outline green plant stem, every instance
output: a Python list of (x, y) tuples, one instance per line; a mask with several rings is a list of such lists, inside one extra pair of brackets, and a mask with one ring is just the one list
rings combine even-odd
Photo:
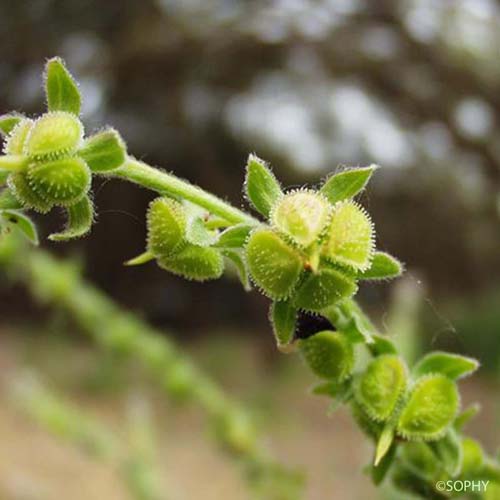
[(187, 200), (232, 223), (245, 223), (255, 225), (259, 224), (258, 220), (217, 197), (190, 183), (164, 171), (152, 167), (136, 159), (129, 157), (125, 164), (118, 169), (113, 171), (111, 175), (134, 183), (162, 194), (181, 198)]

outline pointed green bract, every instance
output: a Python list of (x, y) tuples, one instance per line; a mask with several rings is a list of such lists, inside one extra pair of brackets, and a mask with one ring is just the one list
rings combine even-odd
[(23, 118), (12, 128), (8, 135), (4, 144), (3, 152), (7, 155), (24, 155), (24, 147), (28, 136), (32, 128), (34, 123), (32, 119)]
[(425, 376), (418, 380), (400, 414), (398, 425), (398, 433), (405, 438), (410, 439), (436, 440), (443, 436), (447, 429), (453, 422), (459, 408), (459, 397), (456, 385), (453, 381), (442, 375), (438, 374)]
[(78, 86), (60, 58), (56, 57), (49, 60), (46, 65), (45, 72), (45, 86), (48, 108), (49, 111), (63, 111), (71, 113), (75, 115), (79, 115), (81, 107), (81, 98)]
[(286, 350), (288, 345), (292, 342), (295, 332), (297, 313), (297, 309), (290, 300), (285, 300), (281, 301), (276, 301), (272, 303), (270, 311), (270, 318), (278, 348), (281, 350)]
[(14, 195), (22, 204), (24, 208), (31, 208), (41, 213), (47, 213), (53, 207), (54, 203), (51, 201), (46, 199), (37, 191), (32, 188), (28, 180), (26, 171), (20, 171), (10, 175), (7, 181), (8, 186)]
[(341, 332), (327, 331), (322, 331), (308, 338), (299, 341), (299, 348), (305, 360), (313, 372), (319, 377), (339, 382), (344, 380), (349, 377), (352, 371), (354, 363), (354, 353), (352, 345)]
[(346, 201), (348, 202), (339, 202), (334, 208), (323, 248), (323, 255), (328, 259), (334, 262), (351, 267), (356, 270), (363, 271), (369, 268), (373, 254), (374, 240), (374, 233), (372, 223), (369, 217), (363, 209), (354, 202)]
[(292, 248), (288, 245), (276, 234), (272, 231), (267, 229), (258, 229), (251, 234), (246, 247), (246, 257), (251, 276), (256, 285), (260, 287), (264, 293), (271, 298), (279, 300), (289, 297), (293, 290), (299, 278), (303, 265), (300, 255)]
[(264, 216), (269, 217), (272, 208), (283, 194), (279, 183), (264, 161), (254, 155), (250, 155), (247, 162), (247, 166), (245, 184), (245, 193), (248, 199), (256, 210)]
[(65, 241), (83, 236), (89, 232), (91, 228), (93, 220), (93, 205), (88, 196), (84, 196), (80, 201), (68, 207), (67, 206), (68, 219), (67, 226), (63, 232), (51, 234), (49, 237), (52, 241)]
[(370, 362), (364, 373), (359, 378), (355, 384), (355, 398), (358, 403), (370, 417), (377, 421), (387, 421), (392, 415), (406, 388), (408, 375), (406, 366), (403, 360), (399, 357), (395, 355), (381, 355)]
[(81, 145), (83, 137), (83, 127), (79, 119), (72, 114), (60, 111), (48, 113), (36, 120), (31, 129), (26, 139), (23, 152), (28, 156), (35, 159), (54, 159), (75, 152)]
[(188, 246), (171, 257), (158, 257), (158, 264), (161, 268), (188, 279), (199, 281), (205, 281), (219, 278), (222, 274), (224, 269), (222, 256), (219, 251), (212, 248), (206, 247)]
[(36, 227), (30, 218), (24, 214), (16, 210), (2, 209), (0, 211), (0, 215), (4, 221), (11, 225), (16, 227), (32, 244), (38, 245), (39, 241)]
[(116, 130), (109, 128), (86, 139), (82, 148), (78, 151), (78, 155), (87, 163), (92, 172), (98, 173), (109, 172), (121, 166), (126, 161), (126, 146), (118, 132)]
[(7, 114), (0, 116), (0, 134), (6, 136), (11, 133), (14, 128), (22, 121), (24, 117), (19, 114), (14, 113), (10, 114)]
[(374, 462), (374, 466), (377, 467), (389, 451), (390, 448), (394, 441), (394, 427), (391, 422), (385, 426), (377, 442), (376, 450), (375, 455)]
[(217, 243), (214, 245), (220, 248), (239, 248), (243, 247), (253, 227), (247, 224), (238, 224), (227, 229), (220, 234)]
[(363, 190), (374, 172), (378, 168), (376, 165), (372, 165), (364, 168), (353, 168), (339, 173), (332, 176), (325, 182), (320, 191), (332, 204), (348, 199), (353, 197)]
[(27, 178), (31, 188), (35, 191), (43, 198), (54, 204), (61, 205), (70, 205), (79, 201), (89, 191), (91, 179), (91, 174), (85, 162), (77, 157), (71, 157), (29, 165), (27, 172)]
[(413, 374), (417, 377), (431, 373), (439, 373), (444, 375), (453, 380), (459, 379), (469, 375), (476, 371), (479, 366), (478, 361), (472, 358), (445, 352), (436, 351), (430, 353), (425, 356), (417, 363), (413, 369)]
[(375, 252), (369, 268), (363, 272), (359, 272), (356, 276), (357, 279), (370, 280), (375, 280), (392, 279), (401, 275), (403, 271), (403, 266), (399, 261), (390, 255), (384, 252)]
[(174, 254), (182, 249), (186, 244), (185, 235), (187, 223), (185, 210), (182, 204), (175, 200), (168, 198), (159, 198), (151, 202), (147, 215), (148, 239), (148, 248), (151, 253), (157, 257), (167, 257)]
[(358, 290), (355, 282), (340, 272), (332, 269), (324, 269), (316, 273), (310, 273), (309, 275), (299, 287), (295, 296), (295, 303), (299, 308), (312, 311), (319, 311), (335, 303), (352, 296)]
[(312, 191), (307, 191), (303, 190), (290, 193), (283, 196), (276, 204), (271, 213), (271, 222), (276, 229), (288, 237), (296, 244), (303, 247), (307, 247), (316, 241), (323, 232), (329, 220), (330, 206), (328, 202), (320, 195)]

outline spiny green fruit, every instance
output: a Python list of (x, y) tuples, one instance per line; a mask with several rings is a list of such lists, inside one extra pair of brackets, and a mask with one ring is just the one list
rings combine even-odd
[(365, 371), (356, 382), (355, 387), (355, 396), (357, 401), (363, 408), (366, 413), (372, 418), (378, 421), (387, 421), (393, 413), (407, 385), (408, 371), (404, 361), (399, 357), (395, 355), (383, 355), (376, 358), (370, 362)]
[(57, 205), (70, 205), (77, 202), (86, 194), (90, 187), (91, 177), (90, 171), (84, 161), (75, 157), (71, 157), (40, 163), (36, 163), (29, 166), (27, 172), (27, 178), (31, 188), (41, 197), (50, 202)]
[(281, 239), (274, 231), (267, 229), (258, 229), (252, 233), (246, 246), (246, 256), (251, 276), (256, 285), (260, 287), (265, 294), (274, 299), (283, 299), (290, 296), (299, 278), (303, 265), (300, 254)]
[(333, 269), (323, 269), (317, 273), (310, 273), (308, 277), (300, 285), (294, 298), (295, 303), (299, 308), (312, 311), (319, 311), (343, 299), (345, 299), (355, 294), (357, 287), (354, 281), (346, 276), (342, 273)]
[(305, 360), (315, 374), (320, 377), (340, 382), (350, 376), (354, 363), (354, 353), (352, 345), (343, 333), (331, 331), (322, 331), (308, 338), (299, 341), (299, 348)]
[(157, 257), (168, 257), (180, 251), (186, 244), (185, 236), (187, 223), (187, 220), (184, 207), (181, 203), (173, 199), (167, 198), (156, 198), (150, 205), (147, 215), (148, 237), (148, 250)]
[(359, 271), (363, 271), (369, 268), (373, 254), (374, 248), (374, 235), (373, 226), (370, 218), (363, 208), (351, 201), (344, 201), (336, 204), (333, 210), (327, 234), (323, 248), (323, 255), (333, 262), (351, 267)]
[(277, 230), (288, 237), (299, 246), (306, 247), (317, 241), (328, 223), (331, 206), (324, 197), (319, 194), (312, 191), (303, 190), (294, 192), (287, 194), (281, 198), (273, 209), (271, 216), (271, 222)]
[(397, 430), (400, 435), (408, 439), (436, 440), (443, 436), (446, 430), (452, 423), (457, 413), (459, 406), (459, 396), (456, 384), (448, 378), (439, 374), (431, 374), (418, 379), (411, 393), (400, 414)]
[(168, 257), (162, 256), (158, 258), (158, 265), (162, 268), (173, 273), (185, 277), (183, 278), (199, 281), (204, 281), (216, 279), (222, 275), (224, 268), (223, 259), (221, 254), (218, 250), (208, 247), (199, 247), (190, 245), (174, 255)]
[(73, 114), (61, 111), (46, 113), (35, 121), (27, 137), (24, 147), (24, 154), (32, 158), (37, 159), (57, 158), (75, 152), (81, 145), (83, 138), (83, 127), (79, 119)]
[(7, 181), (8, 186), (11, 190), (16, 198), (20, 201), (24, 208), (31, 208), (40, 213), (46, 213), (50, 211), (54, 204), (53, 202), (45, 198), (37, 191), (32, 188), (27, 177), (27, 171), (20, 171), (10, 175)]
[(24, 147), (26, 140), (33, 125), (33, 120), (25, 118), (20, 121), (11, 131), (8, 135), (3, 148), (4, 153), (10, 155), (22, 155), (24, 152)]

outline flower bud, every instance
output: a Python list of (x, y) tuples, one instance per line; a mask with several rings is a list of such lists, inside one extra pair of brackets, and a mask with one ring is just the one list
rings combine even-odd
[(272, 211), (271, 219), (272, 223), (277, 230), (288, 237), (299, 246), (306, 247), (317, 241), (327, 225), (331, 206), (322, 196), (311, 191), (298, 191), (288, 194), (282, 197)]

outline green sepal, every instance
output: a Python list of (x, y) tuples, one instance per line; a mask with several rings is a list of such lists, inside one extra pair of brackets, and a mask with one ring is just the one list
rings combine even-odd
[(477, 403), (473, 403), (458, 414), (454, 422), (454, 426), (457, 431), (462, 431), (469, 421), (470, 421), (480, 412), (481, 406)]
[(15, 113), (5, 114), (0, 117), (0, 134), (4, 136), (9, 135), (12, 131), (23, 119), (23, 115)]
[(299, 287), (295, 295), (294, 300), (297, 307), (306, 310), (319, 312), (335, 303), (352, 296), (356, 293), (357, 289), (356, 283), (343, 274), (332, 269), (324, 269), (316, 273), (310, 273)]
[(27, 170), (27, 178), (31, 188), (39, 194), (39, 196), (56, 205), (70, 206), (76, 203), (84, 197), (90, 188), (91, 178), (90, 170), (84, 161), (75, 157), (70, 157), (39, 163), (31, 164)]
[(125, 267), (126, 266), (135, 266), (142, 265), (155, 259), (155, 257), (151, 252), (147, 251), (146, 251), (141, 254), (124, 262)]
[(341, 332), (327, 331), (322, 331), (306, 339), (302, 339), (298, 343), (299, 348), (306, 362), (314, 373), (320, 377), (338, 382), (342, 382), (350, 376), (354, 365), (354, 351), (352, 345)]
[(429, 443), (430, 448), (432, 449), (440, 461), (445, 470), (450, 476), (455, 477), (459, 474), (462, 468), (462, 462), (463, 458), (462, 449), (462, 444), (457, 433), (453, 428), (449, 428), (444, 436), (439, 440)]
[(88, 196), (84, 196), (80, 201), (66, 208), (68, 219), (67, 226), (63, 232), (51, 234), (48, 238), (53, 241), (65, 241), (83, 236), (90, 231), (93, 221), (93, 206), (92, 202)]
[(453, 380), (456, 380), (467, 376), (476, 371), (479, 366), (479, 362), (472, 358), (450, 353), (438, 351), (435, 351), (428, 354), (418, 361), (412, 370), (413, 376), (418, 377), (431, 373), (439, 373)]
[(342, 301), (321, 311), (321, 314), (328, 318), (336, 327), (344, 332), (349, 338), (352, 343), (359, 343), (363, 342), (370, 346), (374, 343), (373, 335), (375, 335), (376, 329), (367, 316), (366, 316), (353, 298), (342, 300)]
[(32, 128), (34, 124), (33, 120), (27, 118), (23, 118), (13, 127), (6, 138), (3, 149), (4, 153), (8, 155), (24, 155), (24, 148), (27, 139)]
[(400, 414), (398, 424), (398, 434), (408, 439), (436, 440), (442, 437), (454, 420), (459, 407), (459, 396), (456, 383), (441, 374), (425, 375), (417, 380)]
[(221, 276), (224, 270), (224, 265), (222, 255), (218, 250), (208, 247), (200, 247), (189, 245), (179, 252), (169, 257), (158, 257), (158, 265), (162, 268), (175, 274), (191, 280), (202, 281), (217, 279)]
[(79, 116), (81, 108), (81, 96), (77, 84), (67, 69), (62, 59), (56, 57), (48, 60), (45, 67), (45, 87), (48, 109), (50, 111), (63, 111), (71, 113)]
[(0, 210), (0, 214), (3, 220), (7, 222), (10, 226), (14, 227), (26, 237), (29, 241), (35, 245), (38, 245), (39, 241), (37, 230), (35, 225), (29, 217), (22, 213), (16, 210), (6, 209)]
[(207, 247), (211, 246), (217, 242), (218, 236), (216, 231), (210, 230), (205, 226), (205, 221), (201, 216), (197, 214), (197, 206), (194, 210), (189, 204), (186, 208), (188, 215), (185, 237), (188, 242), (196, 246)]
[(246, 245), (246, 258), (252, 280), (270, 298), (278, 300), (288, 298), (296, 285), (303, 267), (302, 260), (299, 254), (275, 233), (267, 229), (258, 229), (251, 234)]
[(274, 175), (264, 161), (251, 153), (248, 158), (246, 169), (246, 175), (244, 188), (246, 196), (254, 208), (266, 218), (269, 216), (273, 207), (283, 194), (279, 183)]
[(150, 203), (147, 215), (147, 226), (148, 230), (147, 245), (148, 251), (158, 258), (166, 258), (175, 254), (182, 250), (187, 244), (185, 237), (187, 224), (187, 218), (184, 206), (179, 202), (170, 198), (157, 198)]
[(394, 442), (395, 434), (394, 424), (395, 423), (391, 422), (386, 424), (381, 433), (379, 437), (377, 442), (374, 460), (374, 465), (375, 467), (379, 466), (382, 461), (389, 451)]
[(251, 231), (253, 228), (253, 226), (246, 224), (238, 224), (233, 226), (232, 226), (225, 230), (220, 234), (218, 239), (214, 246), (220, 248), (242, 248), (245, 244)]
[(38, 192), (31, 187), (27, 177), (27, 171), (21, 171), (12, 174), (8, 177), (7, 182), (9, 188), (17, 199), (21, 202), (24, 208), (31, 208), (40, 213), (46, 213), (50, 211), (54, 204), (53, 202), (46, 199)]
[(78, 155), (86, 162), (92, 172), (97, 173), (102, 173), (109, 172), (121, 166), (125, 163), (127, 155), (125, 143), (118, 132), (112, 128), (108, 128), (86, 139), (82, 148), (78, 151)]
[(370, 165), (372, 166), (361, 168), (354, 168), (341, 172), (330, 177), (321, 188), (320, 191), (332, 204), (354, 197), (365, 188), (375, 170), (379, 167), (375, 165)]
[(354, 386), (354, 392), (356, 400), (368, 416), (376, 421), (387, 421), (392, 415), (405, 392), (408, 380), (408, 370), (403, 360), (399, 357), (395, 355), (381, 355), (370, 362), (366, 369), (357, 379)]
[(81, 145), (83, 137), (83, 127), (79, 119), (72, 114), (61, 111), (47, 113), (43, 115), (35, 121), (26, 139), (24, 146), (23, 153), (31, 158), (38, 160), (49, 159), (56, 159), (74, 153)]
[(242, 255), (242, 251), (235, 249), (221, 249), (221, 254), (229, 260), (233, 265), (236, 269), (238, 277), (245, 291), (250, 291), (252, 287), (251, 286), (250, 280), (246, 263)]
[(311, 390), (311, 394), (322, 396), (327, 396), (331, 398), (334, 398), (339, 401), (344, 403), (351, 399), (353, 394), (352, 389), (351, 379), (347, 379), (341, 382), (335, 381), (330, 381), (322, 382), (313, 386)]
[(384, 480), (391, 467), (394, 462), (396, 455), (397, 447), (397, 443), (393, 442), (392, 443), (384, 455), (380, 460), (376, 466), (373, 464), (370, 468), (371, 477), (373, 482), (376, 486), (380, 485)]
[(291, 300), (283, 300), (281, 301), (275, 301), (271, 304), (269, 317), (271, 322), (278, 349), (283, 351), (287, 351), (293, 339), (296, 327), (297, 309), (293, 304)]
[(386, 354), (398, 354), (398, 350), (392, 340), (385, 335), (375, 334), (371, 335), (372, 342), (368, 343), (367, 346), (374, 357)]
[(398, 278), (403, 272), (403, 265), (396, 259), (387, 253), (378, 251), (374, 253), (370, 267), (365, 271), (357, 273), (356, 278), (363, 280), (380, 280)]

